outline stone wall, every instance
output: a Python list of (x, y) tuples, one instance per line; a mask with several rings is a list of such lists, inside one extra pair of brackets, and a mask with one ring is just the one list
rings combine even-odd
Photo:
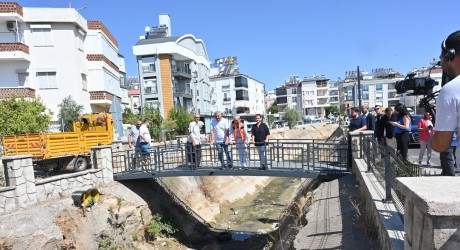
[(100, 183), (108, 183), (113, 181), (113, 172), (112, 163), (111, 146), (92, 147), (93, 169), (81, 172), (61, 175), (42, 180), (36, 181), (35, 179), (32, 159), (32, 155), (20, 155), (0, 158), (3, 166), (3, 170), (7, 186), (5, 187), (0, 187), (0, 213), (9, 212), (19, 208), (24, 208), (36, 204), (37, 202), (52, 198), (69, 195), (77, 191), (85, 191), (96, 186)]

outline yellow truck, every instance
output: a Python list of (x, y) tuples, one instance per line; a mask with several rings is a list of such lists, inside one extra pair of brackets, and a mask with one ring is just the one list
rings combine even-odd
[(90, 155), (90, 147), (102, 145), (110, 145), (114, 138), (114, 126), (111, 114), (100, 113), (98, 114), (86, 114), (82, 116), (73, 124), (74, 132), (37, 133), (3, 136), (2, 141), (5, 156), (28, 154), (32, 154), (34, 164), (43, 169), (67, 169), (72, 168), (76, 171), (83, 171), (91, 164)]

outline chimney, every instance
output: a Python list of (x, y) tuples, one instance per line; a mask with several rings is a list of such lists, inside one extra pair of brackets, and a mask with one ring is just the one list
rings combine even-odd
[(160, 14), (159, 17), (159, 26), (164, 25), (168, 26), (167, 27), (167, 32), (166, 36), (169, 37), (171, 37), (172, 32), (171, 31), (171, 25), (170, 18), (169, 14)]

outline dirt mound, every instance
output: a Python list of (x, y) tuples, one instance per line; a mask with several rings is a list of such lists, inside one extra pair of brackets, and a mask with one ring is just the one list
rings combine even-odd
[(293, 129), (281, 131), (273, 130), (271, 137), (273, 139), (326, 139), (338, 128), (338, 124), (314, 124), (310, 125), (299, 126)]

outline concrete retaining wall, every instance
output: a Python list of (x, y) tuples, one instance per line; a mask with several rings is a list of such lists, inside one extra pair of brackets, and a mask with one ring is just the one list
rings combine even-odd
[(0, 158), (3, 165), (3, 171), (7, 187), (0, 187), (0, 213), (13, 211), (19, 208), (24, 208), (35, 204), (40, 201), (65, 195), (69, 195), (77, 191), (85, 191), (96, 186), (98, 183), (107, 183), (113, 181), (113, 172), (112, 163), (111, 146), (92, 147), (93, 165), (93, 169), (77, 173), (61, 175), (42, 180), (36, 181), (35, 179), (32, 159), (32, 155), (20, 155)]

